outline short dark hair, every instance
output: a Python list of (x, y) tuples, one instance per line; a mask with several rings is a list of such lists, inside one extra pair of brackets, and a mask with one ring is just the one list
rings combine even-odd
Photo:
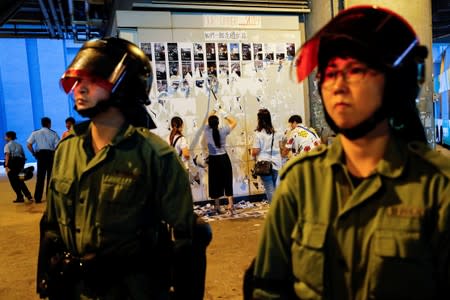
[(41, 117), (41, 125), (44, 127), (49, 127), (51, 124), (51, 119), (47, 117), (43, 117), (42, 119)]
[(300, 115), (293, 115), (288, 119), (288, 123), (292, 123), (294, 122), (298, 123), (302, 123), (302, 119)]
[(5, 133), (6, 137), (7, 137), (13, 140), (17, 139), (16, 138), (16, 132), (12, 131), (8, 131)]
[(73, 117), (70, 117), (66, 118), (65, 122), (68, 123), (69, 122), (73, 124), (75, 124), (76, 121), (75, 120)]

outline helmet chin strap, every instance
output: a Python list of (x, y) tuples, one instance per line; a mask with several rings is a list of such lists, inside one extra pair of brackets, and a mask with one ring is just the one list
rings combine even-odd
[(384, 109), (381, 107), (375, 111), (373, 115), (359, 124), (351, 128), (339, 128), (329, 115), (325, 108), (324, 111), (326, 121), (330, 127), (336, 134), (340, 133), (350, 140), (355, 140), (364, 136), (374, 129), (379, 122), (383, 121), (387, 117)]
[(108, 100), (104, 101), (100, 101), (93, 107), (85, 109), (77, 109), (76, 105), (75, 104), (74, 109), (82, 116), (91, 119), (97, 115), (102, 112), (104, 112), (109, 108), (114, 105), (112, 101), (111, 100)]

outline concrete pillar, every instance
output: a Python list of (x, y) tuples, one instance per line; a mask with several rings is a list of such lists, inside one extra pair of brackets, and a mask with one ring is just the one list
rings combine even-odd
[[(305, 21), (306, 37), (307, 39), (311, 38), (314, 34), (337, 14), (342, 5), (340, 0), (315, 0), (310, 2), (311, 8), (311, 13), (305, 16)], [(325, 142), (331, 133), (332, 133), (325, 120), (323, 112), (323, 107), (315, 81), (316, 72), (314, 72), (309, 77), (309, 86), (310, 112), (310, 116), (304, 116), (305, 121), (310, 120), (310, 126), (314, 127)]]
[(428, 48), (429, 54), (426, 60), (426, 80), (423, 85), (417, 103), (420, 114), (426, 133), (429, 145), (435, 148), (435, 129), (433, 109), (433, 86), (432, 73), (433, 69), (432, 56), (432, 12), (431, 1), (427, 0), (418, 0), (412, 1), (400, 0), (396, 1), (388, 0), (345, 0), (344, 4), (345, 8), (356, 5), (364, 5), (371, 4), (376, 5), (390, 9), (394, 11), (406, 19), (410, 23), (417, 34), (421, 43)]

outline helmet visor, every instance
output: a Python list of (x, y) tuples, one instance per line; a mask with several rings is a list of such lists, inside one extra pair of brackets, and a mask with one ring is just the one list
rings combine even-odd
[(86, 72), (82, 70), (78, 70), (68, 69), (63, 75), (60, 80), (60, 86), (65, 92), (67, 94), (71, 92), (79, 82), (80, 80), (87, 79), (96, 84), (109, 91), (111, 91), (113, 87), (113, 83), (109, 82), (109, 81), (96, 76), (93, 76)]
[(113, 93), (116, 85), (117, 86), (123, 78), (125, 74), (125, 61), (128, 55), (126, 52), (122, 56), (111, 59), (111, 56), (107, 56), (96, 48), (82, 48), (74, 59), (72, 63), (62, 76), (60, 80), (60, 85), (65, 92), (68, 93), (76, 86), (80, 79), (89, 79), (99, 85)]

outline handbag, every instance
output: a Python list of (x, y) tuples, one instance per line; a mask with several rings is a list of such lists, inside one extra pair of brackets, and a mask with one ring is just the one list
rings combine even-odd
[[(272, 162), (270, 161), (260, 160), (262, 161), (257, 161), (254, 168), (254, 174), (260, 176), (267, 176), (272, 174)], [(274, 134), (272, 134), (271, 153), (271, 157), (272, 155), (273, 146), (274, 138)]]
[(264, 176), (270, 175), (272, 171), (272, 162), (270, 161), (257, 161), (254, 168), (254, 173), (255, 175)]

